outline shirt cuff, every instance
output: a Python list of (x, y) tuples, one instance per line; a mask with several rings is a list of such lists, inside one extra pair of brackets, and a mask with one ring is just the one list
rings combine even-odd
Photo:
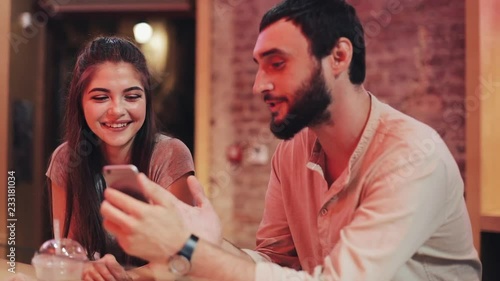
[(314, 277), (310, 275), (306, 272), (302, 271), (297, 271), (291, 268), (281, 267), (277, 264), (266, 262), (260, 262), (256, 264), (255, 281), (288, 281), (292, 280), (297, 281), (317, 281), (322, 280), (320, 273), (315, 271)]
[(256, 251), (248, 249), (240, 249), (244, 252), (250, 256), (255, 263), (262, 262), (271, 262), (271, 259), (266, 255)]
[[(304, 271), (298, 271), (291, 268), (286, 267), (282, 267), (277, 264), (270, 262), (257, 262), (255, 272), (255, 281), (288, 281), (292, 280), (297, 281), (337, 281), (339, 280), (330, 275), (326, 276), (323, 272), (323, 266), (319, 265), (314, 268), (312, 275)], [(326, 263), (332, 263), (328, 256), (325, 260)]]

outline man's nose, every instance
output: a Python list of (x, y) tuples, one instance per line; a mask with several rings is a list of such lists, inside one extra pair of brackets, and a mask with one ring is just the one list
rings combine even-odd
[(274, 85), (266, 75), (260, 72), (259, 71), (256, 75), (253, 87), (253, 93), (257, 95), (274, 90)]

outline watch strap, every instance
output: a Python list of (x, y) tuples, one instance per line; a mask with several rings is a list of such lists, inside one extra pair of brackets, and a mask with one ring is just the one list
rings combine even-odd
[(177, 254), (183, 256), (189, 261), (191, 261), (191, 258), (195, 248), (197, 244), (199, 239), (196, 235), (193, 234), (192, 233), (186, 242), (183, 247)]

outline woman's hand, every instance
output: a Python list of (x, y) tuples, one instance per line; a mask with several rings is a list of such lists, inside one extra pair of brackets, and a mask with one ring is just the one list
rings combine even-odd
[(102, 258), (96, 261), (88, 262), (85, 266), (82, 278), (82, 280), (87, 281), (131, 281), (132, 279), (127, 273), (123, 267), (118, 263), (113, 255), (108, 254)]

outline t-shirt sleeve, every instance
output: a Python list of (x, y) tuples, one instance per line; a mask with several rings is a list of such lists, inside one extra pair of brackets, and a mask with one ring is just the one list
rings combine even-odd
[(149, 178), (165, 188), (169, 186), (179, 178), (188, 173), (194, 174), (194, 165), (192, 156), (186, 145), (181, 141), (175, 138), (161, 137), (154, 150), (150, 167), (150, 173)]
[(63, 143), (58, 147), (54, 151), (51, 156), (48, 168), (45, 175), (50, 179), (50, 181), (58, 186), (65, 186), (67, 179), (67, 173), (69, 166), (67, 165), (68, 151), (68, 147), (67, 143)]

